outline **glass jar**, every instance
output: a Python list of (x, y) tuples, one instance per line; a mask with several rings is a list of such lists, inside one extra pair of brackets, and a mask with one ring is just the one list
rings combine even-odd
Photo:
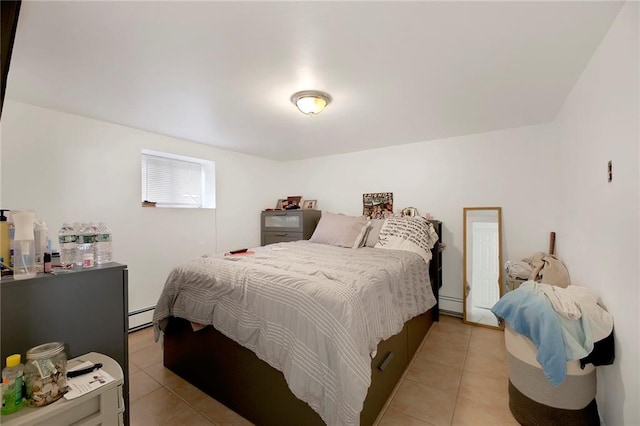
[(57, 400), (63, 396), (67, 389), (66, 383), (67, 363), (67, 359), (64, 349), (64, 344), (59, 342), (53, 342), (40, 345), (30, 349), (26, 353), (26, 361), (24, 371), (26, 389), (27, 405), (34, 407), (41, 407)]

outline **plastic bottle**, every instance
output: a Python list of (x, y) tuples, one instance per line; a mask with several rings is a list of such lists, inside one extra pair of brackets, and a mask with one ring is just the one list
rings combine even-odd
[(76, 262), (76, 252), (77, 236), (75, 231), (71, 224), (64, 222), (58, 233), (58, 238), (60, 249), (60, 264), (65, 267)]
[(15, 241), (15, 227), (12, 220), (12, 216), (9, 219), (9, 234), (10, 254), (9, 259), (8, 259), (10, 267), (13, 268), (14, 264)]
[(19, 410), (23, 407), (23, 393), (24, 371), (24, 367), (21, 363), (21, 354), (15, 354), (7, 357), (6, 360), (6, 366), (2, 371), (2, 403), (1, 414), (5, 415), (13, 413)]
[(81, 266), (82, 264), (82, 256), (79, 252), (78, 243), (79, 245), (79, 237), (85, 224), (78, 222), (74, 222), (73, 225), (74, 233), (76, 237), (76, 243), (75, 264)]
[[(97, 223), (93, 222), (92, 221), (89, 225), (92, 230), (96, 236), (96, 239), (99, 232), (99, 227)], [(94, 248), (95, 250), (95, 246), (94, 244)]]
[(15, 227), (14, 254), (14, 260), (13, 275), (14, 279), (23, 279), (34, 278), (36, 275), (35, 250), (34, 231), (35, 213), (32, 211), (13, 211), (12, 216)]
[(50, 252), (46, 252), (44, 253), (43, 272), (46, 273), (50, 273), (52, 270), (52, 257)]
[(48, 230), (47, 226), (45, 222), (37, 222), (34, 228), (35, 246), (35, 257), (36, 267), (39, 272), (43, 272), (44, 257), (44, 253), (47, 252), (48, 238)]
[(78, 236), (77, 245), (77, 257), (76, 264), (83, 265), (84, 254), (91, 254), (95, 259), (95, 239), (96, 237), (95, 228), (89, 224), (84, 224)]
[[(6, 263), (6, 265), (10, 265), (10, 227), (4, 212), (9, 210), (4, 209), (0, 209), (0, 258), (3, 258), (2, 262)], [(0, 270), (4, 268), (0, 266)]]
[(105, 223), (101, 222), (98, 227), (98, 232), (96, 235), (96, 245), (95, 249), (96, 253), (96, 263), (101, 264), (108, 263), (112, 261), (112, 231)]

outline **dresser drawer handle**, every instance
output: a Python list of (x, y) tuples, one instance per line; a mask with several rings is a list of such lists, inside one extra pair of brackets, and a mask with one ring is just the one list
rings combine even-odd
[(276, 233), (273, 235), (278, 236), (287, 236), (287, 233)]
[(280, 213), (272, 213), (271, 216), (287, 216), (287, 212), (282, 212)]
[(389, 352), (385, 357), (381, 363), (378, 367), (378, 370), (382, 372), (385, 370), (393, 358), (394, 356), (393, 352)]

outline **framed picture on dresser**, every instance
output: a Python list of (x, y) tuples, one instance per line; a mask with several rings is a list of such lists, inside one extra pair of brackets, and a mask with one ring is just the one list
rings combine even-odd
[(305, 209), (315, 209), (317, 204), (317, 200), (304, 200), (302, 204), (302, 208)]
[(302, 196), (288, 196), (286, 201), (287, 203), (288, 204), (284, 207), (299, 206), (296, 208), (300, 208), (300, 203), (302, 199)]

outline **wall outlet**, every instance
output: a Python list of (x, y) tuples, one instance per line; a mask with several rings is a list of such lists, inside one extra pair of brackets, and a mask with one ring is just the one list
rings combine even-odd
[(608, 168), (607, 166), (608, 174), (608, 182), (612, 182), (612, 160), (608, 161)]

